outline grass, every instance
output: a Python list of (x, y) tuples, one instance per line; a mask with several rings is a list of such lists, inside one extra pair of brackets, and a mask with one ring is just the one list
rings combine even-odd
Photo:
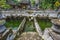
[(32, 32), (33, 31), (34, 33), (35, 29), (35, 28), (33, 24), (33, 21), (27, 21), (25, 25), (24, 31), (27, 32)]
[(52, 26), (52, 24), (49, 19), (38, 19), (39, 26), (40, 26), (43, 31), (45, 28), (48, 28)]

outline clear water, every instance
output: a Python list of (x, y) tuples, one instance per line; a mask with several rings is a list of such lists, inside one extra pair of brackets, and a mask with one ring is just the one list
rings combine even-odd
[(24, 32), (34, 32), (35, 31), (35, 27), (34, 26), (33, 21), (27, 21), (24, 27), (25, 27), (24, 30)]

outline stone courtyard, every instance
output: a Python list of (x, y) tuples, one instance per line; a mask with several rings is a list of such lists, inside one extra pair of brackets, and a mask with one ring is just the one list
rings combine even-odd
[(60, 0), (0, 0), (0, 40), (60, 40)]

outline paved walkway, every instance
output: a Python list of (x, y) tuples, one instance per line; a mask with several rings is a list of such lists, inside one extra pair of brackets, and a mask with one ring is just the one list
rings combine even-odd
[(17, 39), (19, 40), (41, 40), (41, 37), (37, 34), (39, 33), (33, 32), (25, 32), (21, 34), (20, 38)]

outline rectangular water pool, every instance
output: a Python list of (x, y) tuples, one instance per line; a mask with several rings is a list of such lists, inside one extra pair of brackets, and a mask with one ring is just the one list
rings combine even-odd
[(24, 27), (24, 32), (35, 32), (36, 31), (34, 25), (34, 21), (31, 21), (27, 20), (25, 26), (24, 25), (25, 29)]

